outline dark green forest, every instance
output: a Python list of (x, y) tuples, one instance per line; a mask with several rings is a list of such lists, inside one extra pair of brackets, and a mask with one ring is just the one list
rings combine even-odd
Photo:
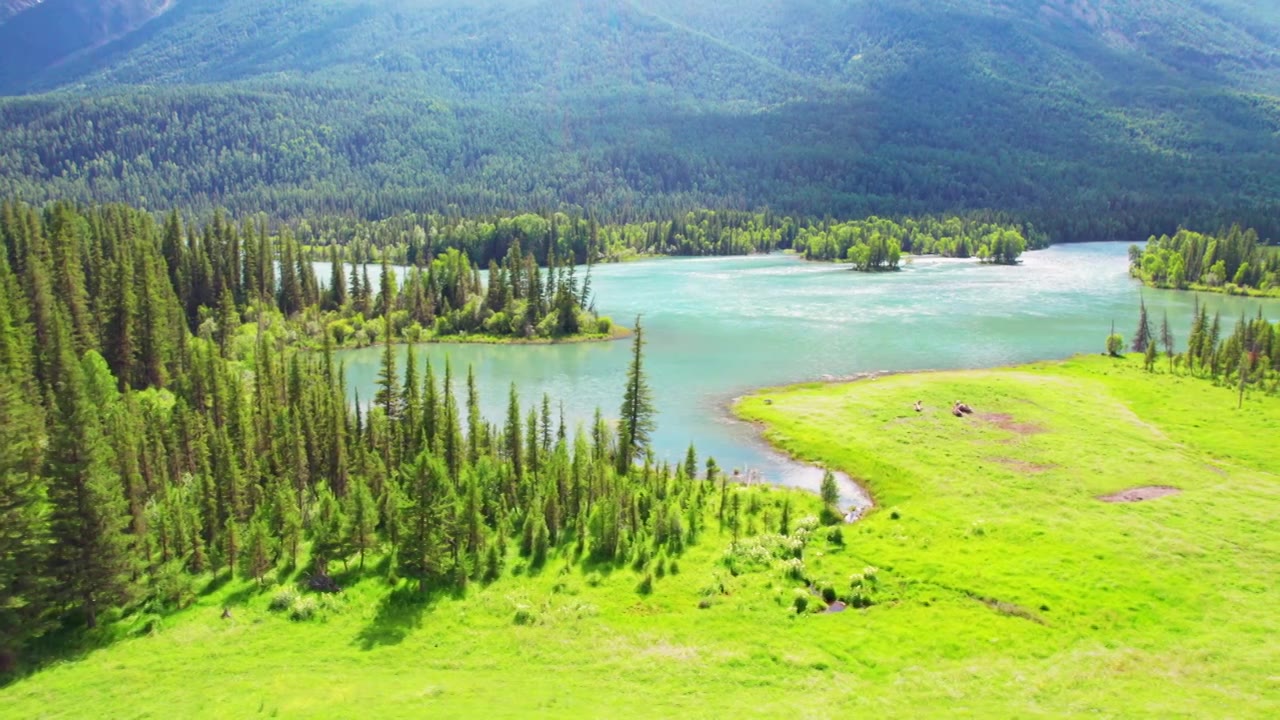
[[(511, 385), (505, 423), (482, 418), (474, 375), (451, 366), (422, 368), (412, 356), (399, 368), (387, 333), (378, 391), (368, 408), (348, 403), (341, 364), (328, 341), (317, 351), (298, 351), (290, 320), (336, 298), (316, 294), (314, 277), (305, 281), (290, 271), (291, 242), (269, 244), (248, 225), (241, 236), (219, 225), (191, 235), (194, 245), (182, 250), (179, 220), (157, 223), (150, 214), (117, 205), (80, 211), (65, 202), (42, 210), (7, 203), (0, 214), (0, 370), (0, 528), (0, 657), (6, 669), (60, 634), (130, 612), (162, 612), (187, 605), (204, 586), (230, 574), (260, 579), (274, 567), (305, 567), (313, 589), (336, 590), (330, 568), (363, 569), (370, 554), (380, 559), (375, 570), (429, 592), (494, 579), (512, 555), (537, 568), (551, 547), (564, 547), (595, 563), (664, 563), (698, 538), (704, 506), (725, 497), (713, 459), (701, 470), (693, 447), (680, 467), (655, 466), (647, 450), (654, 410), (643, 364), (643, 329), (638, 318), (617, 430), (598, 413), (590, 427), (567, 428), (551, 398), (521, 399)], [(382, 323), (392, 325), (396, 300), (383, 292), (371, 294)], [(238, 328), (248, 319), (248, 343), (226, 342), (226, 328)], [(517, 248), (508, 256), (514, 273), (526, 267)], [(510, 279), (499, 291), (528, 286)]]
[[(0, 90), (15, 96), (0, 101), (0, 195), (30, 200), (121, 201), (151, 209), (184, 206), (207, 218), (217, 208), (293, 219), (334, 215), (377, 220), (407, 211), (465, 216), (560, 211), (615, 222), (658, 220), (703, 207), (842, 218), (1003, 211), (1061, 241), (1143, 238), (1182, 227), (1254, 226), (1264, 240), (1280, 237), (1277, 208), (1280, 63), (1276, 14), (1247, 3), (1025, 2), (847, 0), (739, 4), (730, 18), (703, 4), (650, 0), (585, 3), (566, 0), (510, 0), (479, 3), (337, 0), (247, 2), (114, 0), (105, 11), (80, 0), (51, 0), (0, 22)], [(23, 38), (59, 37), (36, 53)]]

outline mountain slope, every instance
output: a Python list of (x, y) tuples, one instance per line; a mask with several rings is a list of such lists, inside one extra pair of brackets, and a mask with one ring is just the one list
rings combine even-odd
[[(1279, 18), (1265, 3), (1223, 0), (1170, 3), (1153, 0), (746, 0), (727, 13), (719, 3), (666, 0), (493, 0), (476, 4), (453, 0), (176, 0), (171, 8), (132, 31), (25, 73), (0, 73), (0, 87), (10, 94), (57, 89), (58, 93), (0, 102), (7, 147), (0, 148), (0, 191), (35, 200), (64, 196), (269, 210), (289, 215), (328, 208), (372, 214), (446, 202), (471, 211), (572, 205), (607, 213), (665, 213), (694, 204), (768, 206), (808, 214), (896, 213), (992, 207), (1020, 212), (1066, 239), (1145, 237), (1148, 232), (1241, 219), (1279, 236), (1274, 188), (1280, 185)], [(21, 20), (68, 7), (78, 0), (48, 0), (0, 25), (0, 35)], [(134, 0), (138, 12), (161, 5)]]
[(54, 71), (63, 64), (82, 54), (91, 53), (113, 42), (127, 37), (170, 9), (176, 0), (12, 0), (0, 8), (0, 72), (0, 87), (21, 87), (32, 78)]

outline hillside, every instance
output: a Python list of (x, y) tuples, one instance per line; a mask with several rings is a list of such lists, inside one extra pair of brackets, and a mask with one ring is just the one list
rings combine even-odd
[(696, 205), (773, 208), (792, 213), (851, 216), (989, 208), (1019, 212), (1061, 239), (1136, 239), (1185, 224), (1208, 228), (1238, 220), (1280, 238), (1273, 188), (1280, 182), (1280, 54), (1278, 13), (1266, 3), (1225, 0), (1178, 4), (1141, 0), (1016, 0), (743, 2), (725, 14), (718, 4), (669, 0), (496, 0), (475, 4), (453, 0), (147, 1), (47, 0), (0, 21), (0, 92), (24, 97), (0, 101), (0, 193), (37, 201), (58, 197), (179, 203), (296, 215), (331, 209), (371, 216), (453, 205), (468, 212), (566, 206), (619, 216), (663, 214)]

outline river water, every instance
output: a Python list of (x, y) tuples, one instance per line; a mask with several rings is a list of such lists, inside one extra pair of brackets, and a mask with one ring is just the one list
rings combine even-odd
[[(765, 445), (754, 428), (731, 418), (727, 408), (734, 398), (759, 387), (883, 371), (991, 367), (1101, 351), (1112, 322), (1128, 338), (1136, 325), (1140, 295), (1144, 296), (1157, 330), (1166, 310), (1177, 341), (1184, 341), (1191, 322), (1192, 294), (1145, 289), (1127, 277), (1127, 245), (1101, 243), (1058, 246), (1024, 255), (1019, 267), (985, 266), (969, 260), (917, 258), (897, 273), (859, 274), (837, 265), (810, 263), (785, 255), (726, 258), (666, 259), (594, 267), (593, 286), (599, 312), (629, 327), (643, 314), (646, 369), (658, 411), (653, 447), (659, 460), (679, 462), (692, 441), (702, 461), (712, 455), (723, 470), (736, 469), (770, 482), (817, 489), (822, 470), (788, 460)], [(430, 344), (416, 347), (419, 363), (429, 357), (441, 375), (446, 356), (452, 361), (459, 391), (469, 365), (475, 368), (485, 415), (494, 422), (503, 421), (509, 383), (516, 382), (525, 412), (546, 393), (562, 403), (569, 423), (589, 422), (597, 405), (610, 420), (618, 416), (631, 342), (524, 346)], [(366, 403), (373, 397), (382, 350), (376, 347), (339, 353), (346, 365), (349, 389)], [(1211, 311), (1220, 310), (1228, 331), (1242, 312), (1280, 317), (1280, 302), (1200, 295)], [(845, 505), (866, 504), (851, 483), (843, 482)], [(328, 279), (328, 264), (316, 264), (321, 281)]]

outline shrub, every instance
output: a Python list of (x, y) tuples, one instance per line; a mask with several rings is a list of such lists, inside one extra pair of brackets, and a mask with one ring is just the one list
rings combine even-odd
[(645, 574), (645, 576), (637, 586), (636, 590), (639, 594), (646, 595), (651, 594), (653, 590), (654, 581), (652, 573)]
[(593, 587), (598, 587), (602, 584), (604, 579), (602, 575), (598, 572), (593, 571), (586, 576), (585, 581), (588, 586)]
[(796, 614), (802, 614), (806, 612), (808, 608), (810, 598), (807, 591), (797, 591), (797, 592), (793, 600), (793, 606)]
[(505, 335), (510, 333), (511, 329), (510, 317), (505, 312), (497, 312), (484, 321), (482, 328), (486, 333), (496, 335)]
[(839, 527), (835, 527), (830, 530), (827, 538), (830, 543), (837, 546), (844, 546), (844, 538), (842, 529)]
[(514, 622), (516, 625), (527, 626), (535, 624), (537, 620), (537, 616), (529, 606), (522, 605), (517, 607), (514, 616)]
[(292, 620), (297, 621), (304, 621), (312, 619), (317, 613), (319, 609), (319, 605), (314, 598), (306, 596), (302, 596), (297, 598), (290, 608), (289, 615)]
[(632, 568), (637, 571), (642, 571), (647, 565), (651, 557), (647, 544), (642, 543), (638, 543), (636, 547), (634, 560), (633, 558)]
[(269, 606), (269, 610), (277, 612), (288, 610), (293, 607), (300, 597), (299, 591), (292, 587), (285, 587), (276, 592), (271, 599)]
[(158, 568), (153, 578), (156, 599), (167, 606), (178, 609), (184, 609), (193, 603), (196, 598), (194, 582), (194, 577), (185, 571), (181, 564), (175, 561), (168, 563)]
[(1107, 354), (1113, 357), (1119, 357), (1124, 345), (1124, 341), (1123, 336), (1118, 333), (1111, 333), (1106, 340), (1106, 346)]
[(805, 580), (805, 565), (803, 560), (796, 558), (792, 558), (782, 562), (782, 568), (785, 576), (790, 579), (800, 581)]
[(833, 586), (828, 585), (823, 587), (821, 592), (824, 602), (829, 605), (833, 603), (837, 600), (837, 593)]

